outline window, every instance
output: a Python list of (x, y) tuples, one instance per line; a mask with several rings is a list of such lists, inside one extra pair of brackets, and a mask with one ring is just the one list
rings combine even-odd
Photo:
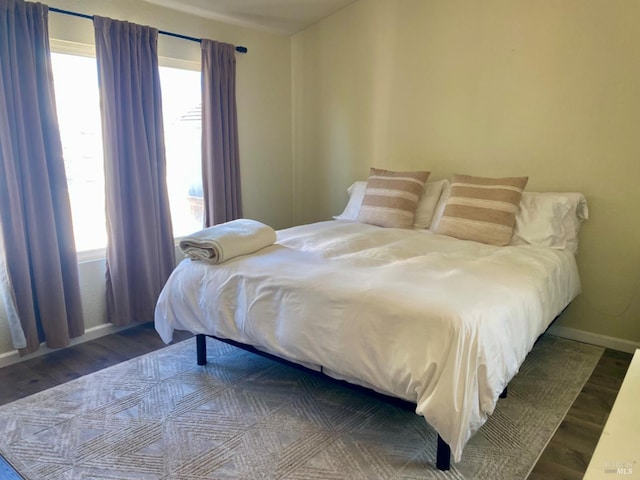
[[(52, 63), (58, 116), (73, 219), (77, 252), (101, 250), (106, 247), (107, 241), (105, 211), (103, 153), (96, 58), (86, 56), (52, 53)], [(174, 235), (180, 237), (202, 228), (203, 211), (201, 169), (201, 89), (200, 71), (160, 67), (161, 86), (163, 99), (163, 116), (167, 165), (167, 180)]]
[(107, 241), (105, 213), (103, 157), (101, 123), (97, 72), (95, 58), (75, 55), (51, 53), (58, 117), (73, 220), (76, 245), (78, 252), (105, 248)]
[(174, 237), (181, 237), (203, 228), (203, 195), (201, 161), (201, 80), (199, 71), (160, 67), (165, 144), (167, 163), (167, 183), (171, 208)]

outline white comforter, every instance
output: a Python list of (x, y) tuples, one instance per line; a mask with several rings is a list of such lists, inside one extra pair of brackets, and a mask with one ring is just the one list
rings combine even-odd
[(310, 366), (322, 366), (327, 373), (417, 403), (416, 409), (450, 446), (455, 462), (460, 460), (464, 444), (494, 410), (498, 396), (516, 372), (538, 336), (581, 290), (574, 256), (570, 252), (530, 246), (495, 247), (434, 234), (426, 230), (387, 229), (364, 224), (330, 221), (279, 230), (277, 244), (215, 266), (187, 259), (178, 265), (160, 295), (155, 314), (156, 329), (166, 343), (171, 341), (174, 329), (214, 335), (257, 346), (276, 355)]

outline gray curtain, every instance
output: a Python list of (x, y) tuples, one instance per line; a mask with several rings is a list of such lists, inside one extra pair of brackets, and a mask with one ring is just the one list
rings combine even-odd
[(94, 23), (102, 115), (105, 173), (105, 190), (108, 240), (107, 253), (107, 310), (109, 321), (118, 325), (126, 325), (134, 321), (144, 322), (153, 320), (153, 314), (158, 295), (175, 265), (174, 245), (166, 181), (166, 168), (157, 49), (157, 29), (95, 16)]
[(242, 212), (236, 98), (236, 66), (235, 49), (233, 45), (203, 39), (201, 43), (202, 63), (202, 157), (204, 212), (204, 222), (207, 227), (242, 217)]
[[(67, 347), (70, 338), (83, 335), (84, 328), (71, 212), (55, 104), (48, 34), (48, 8), (43, 4), (26, 3), (21, 0), (0, 0), (0, 229), (4, 251), (3, 280), (3, 298), (11, 303), (8, 308), (10, 320), (14, 318), (13, 337), (22, 355), (35, 351), (43, 340), (51, 348)], [(20, 336), (15, 320), (17, 315), (24, 337)]]

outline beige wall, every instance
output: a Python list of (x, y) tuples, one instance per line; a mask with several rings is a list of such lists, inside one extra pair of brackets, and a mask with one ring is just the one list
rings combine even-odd
[[(89, 14), (95, 14), (152, 26), (163, 30), (199, 38), (203, 37), (248, 47), (249, 51), (247, 55), (237, 55), (237, 93), (242, 189), (244, 216), (265, 222), (277, 228), (291, 227), (293, 221), (291, 173), (292, 169), (291, 136), (291, 69), (290, 38), (257, 31), (175, 12), (140, 1), (124, 0), (46, 0), (48, 6)], [(87, 329), (100, 331), (105, 322), (105, 264), (103, 258), (79, 264), (83, 304)], [(49, 12), (50, 35), (53, 39), (93, 44), (93, 28), (90, 20)], [(161, 56), (200, 62), (200, 47), (198, 43), (160, 35), (159, 40), (159, 52)], [(0, 304), (0, 364), (13, 351), (4, 308)]]
[(356, 179), (366, 179), (369, 166), (402, 169), (422, 168), (432, 170), (432, 180), (456, 173), (496, 176), (529, 175), (529, 191), (581, 191), (588, 197), (591, 217), (582, 230), (579, 261), (584, 291), (557, 323), (561, 326), (640, 343), (640, 190), (636, 184), (640, 174), (640, 2), (625, 0), (362, 0), (292, 37), (294, 189), (294, 218), (297, 224), (326, 219), (342, 210), (347, 198), (345, 188)]

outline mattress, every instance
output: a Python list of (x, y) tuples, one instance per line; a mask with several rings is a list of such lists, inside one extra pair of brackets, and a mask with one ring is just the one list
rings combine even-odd
[(435, 234), (427, 230), (383, 228), (354, 222), (328, 221), (279, 230), (275, 245), (215, 266), (185, 258), (175, 269), (161, 293), (155, 311), (155, 326), (163, 341), (171, 342), (174, 329), (226, 338), (254, 346), (281, 357), (324, 371), (337, 378), (344, 379), (415, 403), (417, 414), (422, 415), (450, 446), (454, 461), (459, 461), (465, 444), (493, 411), (498, 398), (541, 333), (580, 292), (580, 281), (574, 256), (571, 252), (527, 245), (497, 247)]

